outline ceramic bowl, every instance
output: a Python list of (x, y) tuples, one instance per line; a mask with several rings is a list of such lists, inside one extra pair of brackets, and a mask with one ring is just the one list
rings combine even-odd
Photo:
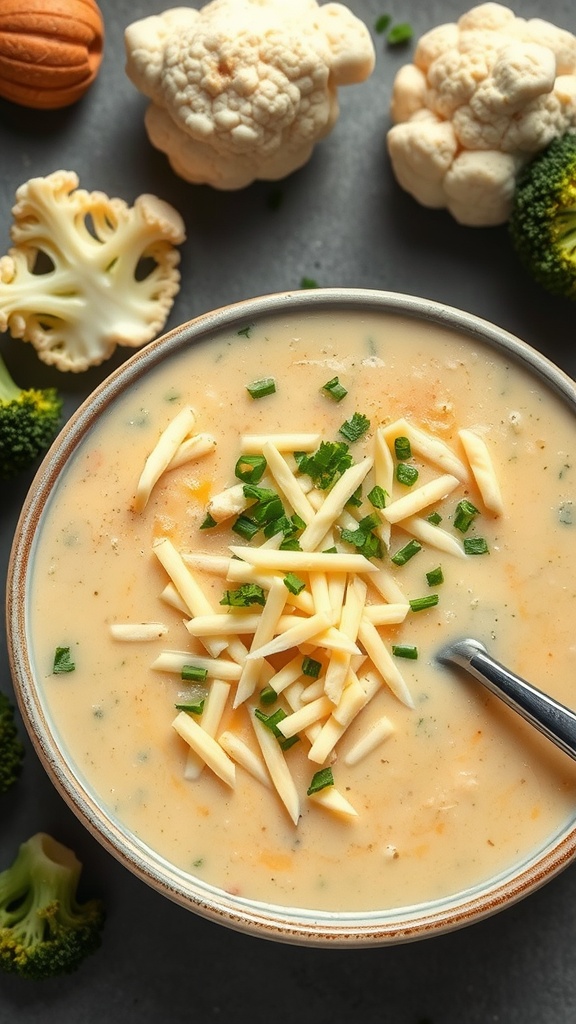
[[(176, 864), (123, 821), (122, 812), (94, 784), (87, 767), (70, 750), (57, 715), (47, 697), (48, 675), (38, 656), (31, 597), (39, 555), (55, 501), (66, 480), (69, 466), (80, 457), (102, 419), (114, 414), (116, 404), (174, 358), (224, 332), (232, 338), (261, 324), (283, 323), (288, 316), (306, 318), (328, 314), (336, 319), (344, 313), (363, 317), (402, 318), (415, 328), (431, 326), (458, 335), (464, 353), (480, 349), (502, 357), (513, 372), (525, 374), (536, 389), (553, 396), (576, 426), (576, 392), (573, 382), (559, 369), (520, 340), (475, 316), (414, 296), (355, 289), (320, 289), (258, 297), (199, 316), (138, 351), (96, 389), (67, 423), (41, 465), (25, 501), (13, 544), (7, 587), (7, 626), (9, 653), (18, 702), (37, 753), (56, 788), (87, 829), (115, 857), (140, 879), (183, 907), (230, 928), (277, 941), (306, 945), (351, 947), (392, 944), (436, 935), (481, 920), (530, 894), (573, 860), (576, 850), (576, 803), (550, 832), (498, 869), (459, 888), (425, 899), (404, 899), (399, 906), (381, 905), (376, 895), (373, 906), (359, 910), (294, 906), (285, 900), (276, 904), (255, 894), (245, 897), (217, 885)], [(537, 747), (536, 758), (548, 758), (547, 741)], [(571, 787), (576, 784), (571, 762), (564, 766)], [(501, 713), (491, 705), (486, 727)], [(469, 702), (478, 700), (473, 683), (467, 691)], [(376, 360), (374, 372), (381, 372), (384, 394), (386, 375)], [(512, 715), (508, 715), (503, 728), (516, 728)], [(207, 387), (217, 386), (217, 371)], [(126, 471), (136, 472), (126, 457)]]

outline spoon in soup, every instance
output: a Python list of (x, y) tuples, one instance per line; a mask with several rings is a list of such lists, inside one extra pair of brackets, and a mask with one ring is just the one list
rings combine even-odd
[(576, 760), (576, 713), (525, 681), (492, 657), (482, 643), (475, 639), (467, 638), (447, 643), (436, 655), (438, 661), (444, 664), (452, 664), (460, 666), (545, 735), (570, 756)]

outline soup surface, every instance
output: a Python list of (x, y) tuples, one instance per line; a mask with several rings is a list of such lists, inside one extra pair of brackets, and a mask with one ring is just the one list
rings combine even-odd
[[(451, 637), (476, 636), (498, 658), (556, 698), (574, 707), (576, 581), (576, 421), (567, 407), (524, 369), (487, 345), (444, 328), (390, 315), (315, 312), (304, 317), (282, 316), (222, 334), (165, 360), (111, 407), (83, 440), (48, 506), (37, 537), (29, 614), (44, 702), (55, 731), (82, 781), (97, 795), (110, 817), (165, 859), (216, 887), (245, 897), (294, 907), (354, 911), (391, 908), (444, 897), (482, 882), (533, 856), (575, 814), (576, 765), (472, 680), (438, 665), (434, 653)], [(375, 515), (364, 528), (383, 543), (372, 562), (381, 568), (381, 590), (374, 590), (375, 575), (366, 574), (367, 604), (415, 603), (400, 622), (373, 626), (349, 653), (358, 680), (369, 667), (373, 693), (322, 763), (310, 761), (311, 743), (325, 721), (298, 731), (298, 742), (284, 750), (271, 730), (300, 801), (294, 817), (267, 777), (266, 784), (237, 763), (233, 786), (208, 766), (186, 773), (196, 756), (173, 725), (178, 714), (201, 724), (200, 710), (179, 712), (175, 706), (210, 691), (211, 677), (192, 684), (156, 664), (165, 652), (180, 652), (192, 666), (208, 655), (204, 640), (189, 633), (190, 616), (165, 589), (170, 580), (152, 545), (166, 539), (179, 555), (229, 555), (229, 544), (258, 547), (262, 542), (206, 520), (209, 501), (239, 481), (234, 472), (245, 435), (316, 434), (325, 442), (347, 443), (354, 464), (372, 456), (376, 434), (401, 420), (443, 443), (467, 466), (460, 430), (469, 429), (487, 445), (501, 491), (503, 511), (489, 510), (471, 468), (455, 489), (417, 512), (420, 521), (437, 512), (437, 528), (462, 550), (458, 554), (421, 540), (401, 565), (391, 559), (415, 538), (406, 522), (387, 524), (370, 477), (326, 535), (339, 552), (361, 554), (360, 541), (340, 532), (362, 517)], [(134, 511), (135, 490), (147, 457), (176, 415), (190, 404), (196, 413), (194, 431), (208, 433), (217, 444), (207, 455), (164, 472), (141, 509)], [(259, 704), (260, 689), (295, 653), (289, 649), (263, 659), (267, 670), (248, 700), (233, 708), (234, 682), (216, 732), (233, 731), (265, 766), (252, 721), (256, 705), (265, 717), (281, 706), (289, 716), (307, 686), (320, 683), (305, 672), (270, 705)], [(414, 447), (402, 461), (391, 444), (395, 475), (385, 507), (448, 471)], [(262, 605), (234, 609), (220, 604), (224, 593), (242, 584), (185, 563), (214, 612), (232, 617), (263, 614)], [(351, 812), (332, 810), (307, 793), (312, 776), (326, 766)], [(141, 643), (114, 635), (110, 626), (160, 622), (163, 633)], [(384, 645), (396, 684), (391, 687), (365, 652), (375, 631)], [(311, 640), (301, 648), (324, 673), (332, 650)], [(346, 442), (339, 428), (357, 414), (370, 422), (357, 439)], [(302, 600), (327, 596), (317, 576), (295, 572), (305, 585)], [(69, 648), (75, 671), (53, 673), (55, 648)], [(246, 385), (271, 376), (275, 393), (253, 399)], [(456, 524), (456, 507), (463, 498), (474, 508), (467, 527)], [(388, 722), (377, 744), (362, 753), (357, 743)], [(400, 460), (418, 472), (416, 482), (395, 479)], [(323, 386), (336, 377), (347, 393), (339, 402)], [(292, 453), (283, 453), (285, 463), (300, 480)], [(463, 554), (467, 539), (479, 541), (472, 554)], [(293, 626), (298, 607), (284, 608)], [(252, 636), (237, 634), (249, 649)]]

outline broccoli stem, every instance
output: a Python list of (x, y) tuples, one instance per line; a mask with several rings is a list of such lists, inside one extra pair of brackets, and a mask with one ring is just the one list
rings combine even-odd
[(0, 354), (0, 401), (8, 402), (17, 399), (20, 395), (22, 390), (14, 381), (8, 369), (2, 356)]

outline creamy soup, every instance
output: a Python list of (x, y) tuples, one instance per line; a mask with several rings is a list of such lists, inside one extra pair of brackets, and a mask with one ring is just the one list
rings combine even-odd
[[(439, 666), (435, 654), (451, 637), (476, 636), (500, 660), (564, 703), (575, 706), (576, 650), (576, 425), (572, 411), (525, 370), (485, 344), (443, 328), (384, 314), (314, 314), (282, 316), (226, 333), (163, 361), (110, 407), (81, 443), (43, 519), (37, 541), (29, 615), (44, 703), (79, 777), (129, 833), (180, 868), (230, 893), (293, 907), (354, 911), (381, 909), (434, 900), (477, 885), (535, 854), (572, 818), (576, 804), (576, 765), (465, 674)], [(314, 550), (371, 559), (366, 574), (356, 573), (354, 559), (299, 570), (297, 562), (252, 567), (254, 580), (291, 576), (274, 634), (279, 637), (328, 605), (328, 615), (297, 648), (253, 641), (264, 604), (221, 605), (225, 592), (246, 594), (247, 562), (235, 556), (231, 579), (221, 568), (243, 547), (278, 552), (280, 541), (231, 529), (241, 511), (219, 522), (209, 511), (243, 487), (234, 470), (241, 455), (271, 439), (313, 513), (329, 498), (301, 470), (303, 457), (283, 448), (286, 433), (315, 435), (306, 456), (315, 458), (317, 440), (346, 445), (352, 466), (369, 459), (370, 469), (334, 522), (329, 516)], [(146, 501), (134, 498), (146, 459), (179, 413), (190, 405), (196, 414), (191, 433), (208, 435), (206, 453), (161, 474)], [(235, 768), (226, 779), (187, 740), (187, 722), (195, 744), (215, 678), (225, 698), (211, 739), (227, 734), (224, 764)], [(154, 545), (161, 541), (184, 564), (207, 607), (192, 615)], [(263, 720), (280, 708), (286, 717), (318, 700), (318, 720), (303, 719), (291, 746)], [(365, 688), (366, 702), (340, 729), (331, 716), (351, 680)], [(194, 620), (209, 628), (208, 610), (231, 621), (228, 634), (194, 635)], [(303, 665), (283, 690), (260, 695), (295, 656)], [(399, 501), (444, 477), (436, 496), (403, 512)], [(318, 762), (309, 753), (329, 718), (337, 740)], [(250, 653), (252, 686), (236, 704), (242, 646)], [(343, 623), (344, 591), (360, 579), (360, 612)], [(287, 518), (295, 511), (268, 467), (257, 485), (279, 493)], [(467, 457), (464, 429), (479, 440), (489, 468)], [(68, 648), (74, 671), (53, 673), (55, 648)], [(327, 700), (323, 684), (329, 663), (346, 664)], [(288, 799), (274, 777), (279, 754), (290, 778)], [(273, 393), (252, 397), (246, 385), (271, 378)], [(286, 552), (309, 528), (296, 514)], [(254, 775), (229, 739), (232, 734), (257, 767)], [(481, 488), (486, 481), (501, 495), (501, 509)], [(179, 665), (192, 665), (197, 679), (181, 679)], [(220, 672), (203, 670), (212, 658), (226, 663)], [(413, 440), (408, 451), (396, 450), (395, 437)], [(245, 514), (249, 520), (256, 493), (251, 492)], [(344, 423), (360, 428), (348, 440)], [(242, 633), (241, 618), (254, 624)]]

